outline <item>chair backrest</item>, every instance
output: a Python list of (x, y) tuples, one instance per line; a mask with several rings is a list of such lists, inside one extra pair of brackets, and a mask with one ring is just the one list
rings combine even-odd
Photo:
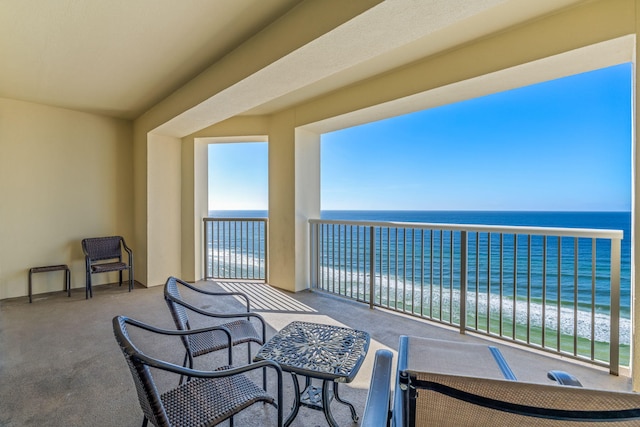
[(85, 253), (91, 261), (95, 261), (118, 258), (120, 259), (122, 254), (121, 245), (123, 238), (120, 236), (108, 236), (110, 237), (88, 238), (82, 240), (82, 246)]
[[(640, 394), (599, 390), (553, 384), (542, 384), (508, 380), (500, 372), (499, 367), (490, 360), (482, 360), (478, 345), (416, 338), (403, 336), (400, 340), (396, 385), (394, 399), (392, 423), (393, 427), (418, 426), (447, 426), (474, 427), (491, 425), (536, 426), (549, 427), (589, 425), (604, 423), (613, 426), (640, 426)], [(436, 353), (447, 354), (447, 349), (457, 348), (458, 356), (434, 358)], [(469, 355), (460, 355), (465, 346), (469, 348)], [(428, 349), (441, 347), (433, 351)]]
[(190, 330), (189, 317), (188, 319), (187, 309), (183, 306), (175, 302), (173, 299), (182, 300), (182, 298), (178, 288), (178, 281), (175, 277), (171, 276), (166, 281), (164, 290), (165, 300), (168, 306), (176, 326), (178, 330)]
[(409, 386), (404, 399), (408, 399), (404, 406), (407, 425), (422, 426), (486, 426), (490, 425), (551, 427), (588, 425), (608, 423), (613, 426), (640, 426), (640, 395), (632, 393), (607, 391), (548, 384), (543, 384), (418, 372), (409, 372)]
[(160, 427), (168, 427), (169, 423), (168, 418), (152, 376), (150, 368), (138, 357), (141, 353), (132, 342), (127, 330), (127, 318), (120, 316), (113, 318), (113, 328), (116, 339), (123, 353), (132, 375), (141, 407), (146, 418), (154, 425)]

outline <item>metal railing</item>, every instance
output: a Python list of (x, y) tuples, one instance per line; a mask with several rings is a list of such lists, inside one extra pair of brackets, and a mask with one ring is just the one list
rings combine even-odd
[[(618, 374), (620, 359), (620, 265), (622, 231), (612, 230), (412, 223), (323, 220), (310, 220), (311, 263), (310, 280), (312, 287), (377, 306), (457, 327), (461, 333), (471, 331), (608, 367), (612, 374)], [(630, 327), (628, 319), (624, 319), (626, 328)]]
[(268, 276), (268, 218), (204, 218), (204, 255), (205, 279), (236, 279), (265, 280)]

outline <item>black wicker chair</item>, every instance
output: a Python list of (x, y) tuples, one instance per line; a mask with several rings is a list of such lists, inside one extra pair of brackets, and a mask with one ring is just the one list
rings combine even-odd
[[(248, 364), (251, 362), (251, 341), (263, 346), (265, 341), (266, 331), (265, 322), (259, 314), (250, 312), (250, 305), (249, 298), (241, 292), (214, 292), (204, 290), (172, 276), (167, 279), (164, 290), (165, 299), (178, 330), (190, 330), (191, 326), (189, 321), (188, 310), (213, 319), (219, 319), (218, 324), (225, 327), (230, 331), (232, 339), (232, 345), (247, 343)], [(200, 294), (215, 297), (240, 297), (244, 299), (246, 304), (246, 311), (239, 313), (216, 313), (204, 310), (187, 303), (183, 298), (179, 290), (179, 285), (183, 286)], [(186, 336), (183, 340), (186, 351), (183, 366), (193, 367), (193, 358), (229, 347), (228, 343), (215, 334), (205, 333)], [(256, 323), (260, 324), (260, 334), (249, 319), (255, 319)], [(228, 319), (238, 319), (229, 322)]]
[[(131, 372), (144, 416), (143, 427), (150, 422), (157, 427), (182, 426), (214, 426), (228, 419), (233, 427), (233, 416), (257, 402), (270, 403), (277, 408), (277, 426), (282, 426), (283, 419), (282, 398), (282, 371), (275, 362), (265, 361), (237, 367), (225, 366), (212, 371), (193, 370), (155, 358), (141, 352), (131, 339), (128, 329), (131, 326), (162, 336), (168, 335), (186, 337), (204, 333), (217, 333), (231, 340), (231, 335), (228, 329), (216, 326), (192, 331), (180, 331), (159, 329), (136, 320), (117, 315), (113, 320), (113, 328), (116, 340), (120, 346)], [(256, 369), (272, 369), (277, 377), (277, 398), (272, 397), (262, 388), (249, 379), (245, 374)], [(190, 378), (190, 380), (170, 390), (159, 392), (154, 376), (156, 370), (163, 371)], [(232, 357), (231, 347), (228, 345), (229, 364)], [(153, 336), (155, 343), (158, 337)]]
[[(86, 299), (92, 297), (92, 274), (116, 271), (119, 271), (119, 285), (121, 286), (123, 282), (123, 270), (129, 270), (129, 291), (133, 290), (134, 274), (133, 254), (131, 249), (127, 246), (123, 237), (119, 236), (108, 236), (110, 237), (88, 238), (82, 240), (82, 247), (85, 255), (86, 273)], [(128, 253), (128, 263), (122, 261), (122, 247)]]

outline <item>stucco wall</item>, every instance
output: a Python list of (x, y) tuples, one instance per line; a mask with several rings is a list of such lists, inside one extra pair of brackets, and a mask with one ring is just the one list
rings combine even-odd
[[(84, 258), (80, 243), (82, 238), (117, 234), (122, 235), (134, 249), (132, 207), (132, 131), (131, 122), (20, 101), (0, 98), (0, 299), (28, 295), (28, 271), (31, 267), (58, 264), (68, 264), (72, 272), (72, 288), (85, 288)], [(34, 275), (34, 293), (63, 290), (63, 273), (41, 273)], [(93, 276), (96, 284), (112, 282), (118, 279), (114, 273)]]

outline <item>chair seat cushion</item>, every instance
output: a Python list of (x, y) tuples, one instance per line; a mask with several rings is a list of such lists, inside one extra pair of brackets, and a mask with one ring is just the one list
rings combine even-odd
[(91, 270), (93, 273), (97, 273), (113, 271), (126, 270), (130, 268), (126, 263), (120, 262), (111, 262), (108, 263), (95, 264), (91, 266)]
[[(209, 331), (188, 336), (190, 348), (194, 357), (209, 353), (215, 351), (223, 349), (228, 347), (226, 334), (218, 331)], [(249, 321), (243, 319), (220, 325), (226, 327), (231, 331), (232, 345), (250, 342), (255, 342), (262, 345), (263, 343), (258, 333)]]
[(261, 388), (251, 381), (245, 375), (239, 374), (228, 377), (218, 378), (195, 378), (174, 389), (162, 394), (161, 399), (172, 426), (212, 426), (217, 424), (243, 409), (259, 401), (275, 404), (275, 400)]

